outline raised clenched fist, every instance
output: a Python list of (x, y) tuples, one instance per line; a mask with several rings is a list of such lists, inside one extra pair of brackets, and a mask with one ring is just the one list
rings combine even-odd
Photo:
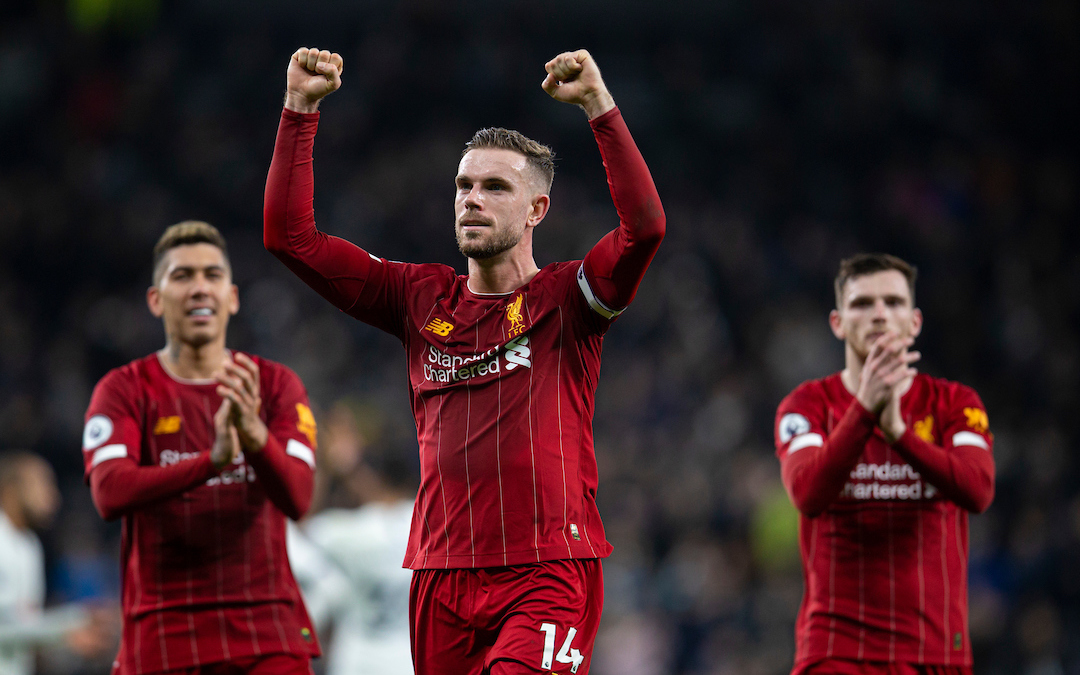
[(287, 88), (285, 107), (298, 112), (315, 112), (322, 98), (340, 88), (343, 60), (340, 54), (316, 48), (300, 48), (292, 55), (287, 72)]
[(541, 86), (550, 95), (557, 100), (568, 103), (581, 106), (592, 119), (614, 108), (615, 104), (602, 79), (598, 66), (587, 50), (580, 50), (573, 52), (564, 52), (545, 64), (545, 69), (548, 73)]

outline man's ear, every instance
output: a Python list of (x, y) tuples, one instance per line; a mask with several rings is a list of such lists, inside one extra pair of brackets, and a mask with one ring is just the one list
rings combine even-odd
[(829, 313), (829, 325), (835, 337), (840, 340), (846, 340), (846, 333), (843, 328), (840, 313), (838, 310), (834, 309)]
[(539, 194), (533, 198), (530, 211), (527, 217), (526, 224), (527, 227), (534, 227), (540, 223), (546, 216), (550, 205), (550, 197), (546, 194)]
[(240, 305), (239, 298), (239, 290), (237, 285), (232, 284), (230, 289), (229, 302), (229, 315), (235, 315), (238, 313)]
[(916, 337), (920, 334), (923, 326), (923, 316), (921, 310), (918, 308), (914, 308), (912, 315), (912, 329), (911, 336)]
[(160, 291), (154, 284), (147, 289), (146, 296), (147, 305), (152, 315), (157, 318), (161, 318), (163, 314), (163, 306)]

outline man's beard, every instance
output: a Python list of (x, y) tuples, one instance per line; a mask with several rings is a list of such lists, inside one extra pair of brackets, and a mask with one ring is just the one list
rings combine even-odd
[(515, 247), (520, 242), (523, 232), (518, 232), (511, 230), (504, 230), (497, 232), (487, 240), (479, 238), (472, 240), (467, 239), (464, 230), (459, 228), (455, 231), (459, 249), (464, 256), (473, 259), (482, 260), (489, 259)]

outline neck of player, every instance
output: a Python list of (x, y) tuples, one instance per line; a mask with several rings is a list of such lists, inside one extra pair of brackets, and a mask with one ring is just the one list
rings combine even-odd
[[(862, 372), (867, 357), (858, 354), (849, 343), (845, 343), (845, 368), (841, 373), (841, 379), (847, 391), (854, 396), (858, 390)], [(898, 389), (902, 397), (907, 392), (913, 384), (914, 377), (909, 377), (899, 383)]]
[(12, 488), (8, 487), (0, 496), (0, 508), (15, 529), (19, 531), (25, 531), (29, 527), (26, 519), (18, 496)]
[(468, 288), (475, 293), (494, 294), (509, 293), (527, 284), (539, 271), (531, 252), (531, 248), (520, 245), (490, 258), (482, 259), (468, 258)]
[(170, 338), (164, 348), (159, 351), (162, 361), (173, 375), (182, 379), (213, 379), (214, 372), (220, 368), (227, 356), (224, 335), (222, 337), (200, 345), (194, 345)]

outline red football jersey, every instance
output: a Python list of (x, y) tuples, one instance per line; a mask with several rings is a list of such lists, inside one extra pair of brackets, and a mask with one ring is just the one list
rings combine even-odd
[(583, 263), (556, 263), (543, 268), (527, 285), (507, 295), (478, 295), (467, 289), (467, 278), (440, 264), (414, 265), (379, 260), (368, 272), (368, 290), (349, 313), (398, 336), (406, 347), (412, 405), (418, 432), (422, 476), (405, 564), (416, 569), (505, 566), (556, 559), (605, 557), (611, 552), (596, 505), (597, 473), (591, 426), (595, 388), (599, 373), (602, 335), (611, 322), (590, 307), (577, 278)]
[(603, 237), (582, 260), (548, 265), (525, 285), (508, 294), (482, 295), (468, 290), (467, 279), (446, 265), (397, 263), (378, 258), (349, 243), (317, 231), (314, 220), (312, 151), (319, 116), (283, 111), (265, 194), (264, 243), (308, 284), (346, 313), (397, 336), (405, 346), (422, 475), (404, 564), (414, 569), (506, 566), (561, 559), (606, 557), (611, 551), (596, 507), (597, 467), (593, 449), (592, 420), (603, 333), (632, 298), (664, 234), (665, 219), (654, 184), (617, 108), (590, 121), (606, 167), (620, 226)]
[[(974, 391), (964, 385), (919, 374), (900, 403), (908, 430), (895, 446), (889, 446), (874, 419), (846, 389), (838, 373), (823, 379), (804, 383), (782, 401), (776, 416), (776, 447), (790, 495), (803, 511), (817, 485), (799, 481), (790, 470), (794, 462), (817, 463), (844, 450), (829, 444), (858, 443), (847, 456), (858, 458), (843, 467), (839, 483), (829, 483), (828, 503), (800, 515), (800, 546), (803, 563), (804, 595), (796, 625), (796, 665), (829, 658), (951, 665), (971, 665), (967, 602), (968, 512), (955, 501), (976, 504), (968, 508), (983, 510), (993, 495), (992, 439), (984, 406)], [(923, 471), (937, 471), (934, 485), (897, 448), (913, 448), (929, 459)]]
[[(141, 467), (169, 467), (191, 462), (205, 461), (211, 472), (184, 492), (128, 510), (122, 521), (121, 558), (123, 629), (118, 662), (123, 673), (148, 673), (276, 653), (319, 655), (318, 643), (287, 560), (285, 540), (285, 516), (272, 502), (250, 459), (239, 456), (230, 467), (218, 474), (205, 458), (214, 441), (213, 416), (222, 402), (213, 380), (181, 380), (169, 374), (155, 354), (110, 371), (96, 386), (86, 417), (84, 456), (86, 477), (114, 462), (133, 462)], [(287, 471), (314, 472), (315, 425), (301, 381), (290, 369), (253, 355), (259, 367), (263, 418), (273, 439), (285, 450)]]

